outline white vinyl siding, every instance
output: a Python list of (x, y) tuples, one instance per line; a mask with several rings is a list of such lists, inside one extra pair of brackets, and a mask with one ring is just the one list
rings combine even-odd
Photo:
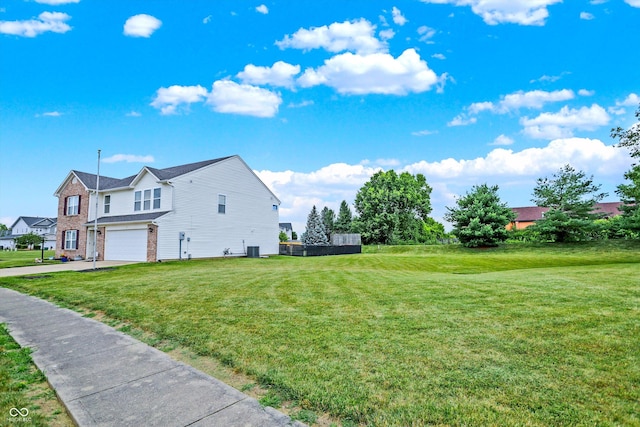
[[(173, 212), (156, 220), (158, 227), (157, 259), (166, 259), (187, 258), (190, 254), (193, 258), (212, 257), (222, 257), (225, 249), (229, 248), (232, 253), (239, 254), (248, 246), (260, 246), (260, 254), (278, 254), (279, 221), (278, 210), (273, 209), (274, 204), (279, 205), (279, 201), (246, 165), (239, 157), (232, 157), (228, 159), (176, 178), (172, 179), (173, 201), (175, 207)], [(218, 214), (220, 202), (218, 195), (224, 195), (225, 214)], [(182, 253), (180, 253), (179, 232), (185, 232), (185, 239), (182, 243)]]

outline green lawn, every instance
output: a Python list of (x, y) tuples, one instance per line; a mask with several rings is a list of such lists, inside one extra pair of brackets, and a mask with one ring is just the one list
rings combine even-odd
[[(41, 259), (42, 253), (40, 250), (20, 250), (18, 251), (0, 251), (0, 268), (5, 268), (29, 266), (40, 265), (35, 263), (35, 258)], [(55, 252), (54, 250), (45, 250), (44, 255), (43, 264), (61, 263), (59, 260), (49, 260), (48, 258), (54, 256)]]
[(206, 356), (212, 357), (268, 386), (281, 398), (295, 401), (302, 409), (331, 414), (347, 426), (355, 422), (370, 425), (640, 425), (640, 242), (615, 242), (573, 245), (516, 245), (486, 250), (471, 250), (458, 247), (368, 247), (363, 255), (307, 258), (225, 259), (133, 265), (105, 271), (57, 273), (45, 278), (0, 278), (0, 285), (55, 299), (68, 304), (100, 311)]
[(31, 361), (29, 350), (21, 348), (9, 335), (5, 325), (0, 324), (0, 426), (20, 425), (39, 426), (73, 426), (72, 422), (58, 401), (53, 391), (49, 388), (44, 376)]

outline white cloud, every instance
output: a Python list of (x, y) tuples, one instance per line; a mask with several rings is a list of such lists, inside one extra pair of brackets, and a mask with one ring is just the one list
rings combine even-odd
[(580, 89), (578, 92), (578, 95), (583, 96), (593, 96), (595, 93), (595, 91), (591, 90), (584, 89)]
[(461, 126), (465, 126), (476, 123), (478, 118), (474, 117), (469, 117), (464, 114), (462, 114), (455, 117), (451, 121), (447, 123), (447, 126), (452, 127)]
[(55, 12), (44, 12), (39, 15), (37, 19), (33, 19), (21, 21), (0, 21), (0, 33), (32, 38), (46, 32), (65, 33), (72, 29), (66, 22), (72, 17), (65, 13)]
[(140, 117), (143, 115), (139, 112), (135, 111), (131, 111), (126, 114), (127, 117)]
[(573, 136), (574, 130), (592, 131), (609, 123), (610, 118), (605, 109), (594, 103), (591, 107), (583, 107), (579, 109), (570, 109), (566, 106), (561, 109), (558, 113), (543, 113), (532, 119), (525, 117), (519, 120), (524, 127), (523, 133), (533, 138), (542, 139), (567, 138)]
[(142, 37), (147, 38), (151, 36), (157, 29), (161, 27), (162, 22), (153, 16), (145, 14), (141, 14), (130, 17), (125, 21), (123, 34), (127, 36), (136, 37)]
[(382, 40), (386, 41), (392, 39), (395, 35), (395, 33), (392, 28), (391, 30), (389, 27), (389, 29), (383, 30), (379, 32), (379, 35)]
[(298, 103), (290, 103), (288, 106), (288, 108), (302, 108), (307, 106), (314, 105), (314, 101), (312, 100), (305, 100)]
[(354, 51), (361, 54), (386, 51), (387, 47), (385, 43), (376, 38), (374, 35), (376, 26), (364, 19), (353, 21), (346, 21), (342, 23), (333, 23), (329, 26), (315, 27), (308, 29), (301, 28), (292, 35), (286, 35), (284, 39), (275, 43), (282, 49), (289, 48), (308, 50), (322, 48), (330, 52)]
[(255, 8), (256, 11), (262, 14), (268, 14), (269, 12), (269, 10), (267, 6), (263, 4), (261, 4)]
[(537, 79), (534, 79), (530, 80), (530, 83), (542, 82), (543, 83), (551, 83), (559, 80), (565, 76), (565, 75), (572, 74), (569, 72), (563, 72), (559, 75), (551, 76), (547, 75), (544, 75)]
[(536, 90), (527, 92), (521, 91), (502, 96), (500, 101), (496, 104), (489, 102), (473, 103), (468, 109), (471, 114), (475, 114), (487, 110), (499, 114), (505, 114), (517, 110), (521, 108), (538, 109), (542, 108), (546, 103), (557, 102), (573, 99), (576, 96), (572, 90), (563, 89), (551, 92)]
[(591, 20), (595, 19), (595, 16), (593, 14), (586, 12), (581, 12), (580, 15), (580, 19), (585, 20)]
[(626, 3), (633, 7), (640, 8), (640, 0), (625, 0)]
[(436, 30), (425, 25), (418, 27), (417, 31), (420, 37), (419, 36), (419, 41), (429, 43), (434, 43), (429, 40), (436, 34)]
[(366, 55), (347, 53), (337, 55), (325, 61), (324, 65), (314, 69), (308, 68), (297, 82), (303, 87), (310, 87), (320, 85), (325, 85), (333, 88), (343, 94), (386, 94), (403, 95), (411, 92), (418, 93), (426, 91), (439, 82), (439, 78), (420, 57), (414, 49), (407, 49), (397, 59), (386, 53), (378, 53)]
[(634, 93), (630, 93), (624, 100), (620, 102), (616, 102), (616, 106), (630, 106), (634, 107), (639, 105), (640, 103), (640, 96)]
[(53, 111), (51, 112), (46, 112), (42, 114), (43, 116), (48, 117), (59, 117), (63, 114), (57, 111)]
[(36, 3), (51, 5), (62, 5), (67, 4), (78, 3), (81, 1), (79, 0), (35, 0)]
[(438, 132), (438, 131), (425, 130), (421, 130), (419, 131), (415, 131), (411, 133), (411, 135), (416, 136), (426, 136), (439, 133)]
[(157, 109), (161, 109), (161, 114), (166, 115), (175, 114), (179, 112), (178, 108), (186, 103), (187, 111), (190, 104), (203, 101), (207, 95), (207, 90), (203, 87), (199, 85), (195, 86), (184, 86), (174, 85), (167, 88), (163, 87), (157, 90), (156, 96), (150, 105)]
[(406, 17), (402, 15), (402, 13), (398, 8), (394, 6), (392, 9), (392, 15), (394, 23), (401, 26), (405, 25), (407, 21)]
[[(513, 23), (523, 25), (544, 25), (546, 18), (550, 15), (546, 7), (563, 0), (420, 0), (425, 3), (452, 4), (456, 6), (471, 6), (472, 11), (476, 14), (482, 17), (485, 22), (490, 25), (496, 25), (502, 23)], [(639, 1), (637, 0), (624, 0), (627, 1)]]
[(214, 83), (210, 94), (207, 100), (207, 104), (211, 105), (216, 112), (254, 116), (257, 117), (272, 117), (277, 114), (279, 106), (282, 102), (280, 95), (265, 89), (254, 86), (243, 84), (239, 84), (229, 80), (219, 80)]
[(142, 155), (122, 154), (116, 154), (109, 157), (101, 159), (105, 163), (114, 163), (118, 162), (137, 163), (153, 163), (155, 160), (152, 155), (140, 156)]
[(259, 85), (268, 85), (292, 88), (294, 84), (293, 76), (294, 76), (300, 73), (300, 65), (292, 65), (282, 61), (278, 61), (271, 67), (256, 66), (252, 64), (245, 65), (244, 71), (237, 74), (237, 77), (241, 79), (243, 83)]
[(441, 60), (445, 60), (446, 58), (446, 56), (440, 53), (437, 53), (432, 55), (433, 58)]
[(497, 146), (506, 146), (511, 145), (515, 142), (514, 141), (513, 139), (503, 134), (501, 134), (491, 143), (488, 145)]
[(208, 24), (212, 19), (212, 15), (208, 15), (208, 16), (204, 18), (202, 22), (204, 23), (202, 24)]
[[(423, 160), (403, 165), (394, 159), (388, 164), (396, 170), (424, 174), (433, 190), (431, 197), (434, 218), (440, 220), (446, 206), (453, 206), (455, 194), (463, 194), (472, 185), (484, 182), (499, 184), (502, 193), (510, 188), (512, 195), (503, 199), (508, 204), (525, 203), (529, 200), (536, 178), (553, 173), (568, 163), (588, 174), (595, 174), (598, 178), (609, 177), (616, 183), (622, 172), (630, 167), (631, 160), (627, 152), (605, 144), (597, 139), (580, 138), (557, 139), (540, 148), (529, 148), (519, 151), (496, 147), (484, 156), (473, 159), (447, 159), (431, 162)], [(292, 222), (299, 235), (304, 230), (307, 215), (314, 204), (319, 208), (326, 206), (336, 210), (342, 200), (352, 203), (358, 190), (383, 165), (364, 161), (356, 165), (337, 163), (309, 172), (281, 171), (255, 171), (259, 176), (281, 199), (280, 216), (282, 221)]]

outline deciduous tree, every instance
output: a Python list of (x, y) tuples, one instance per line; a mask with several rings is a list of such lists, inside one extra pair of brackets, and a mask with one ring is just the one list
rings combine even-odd
[(361, 235), (364, 244), (379, 243), (387, 244), (394, 243), (399, 243), (419, 240), (422, 232), (422, 223), (431, 211), (430, 195), (432, 190), (423, 174), (412, 175), (406, 171), (398, 175), (395, 171), (391, 170), (386, 172), (380, 171), (373, 175), (370, 180), (359, 189), (355, 201), (355, 208), (358, 214), (354, 227)]
[(451, 208), (447, 207), (446, 219), (454, 225), (453, 233), (463, 245), (468, 247), (495, 246), (507, 239), (508, 233), (505, 226), (515, 219), (515, 213), (501, 201), (498, 195), (498, 186), (490, 186), (483, 184), (478, 186), (474, 186), (471, 191), (456, 201), (457, 207)]

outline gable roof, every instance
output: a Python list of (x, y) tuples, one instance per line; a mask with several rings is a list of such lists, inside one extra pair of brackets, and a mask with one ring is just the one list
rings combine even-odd
[[(144, 171), (150, 172), (161, 181), (165, 181), (185, 174), (224, 160), (235, 156), (228, 156), (219, 158), (160, 169), (144, 166), (138, 174), (121, 179), (100, 175), (99, 190), (103, 191), (129, 187)], [(95, 190), (97, 183), (97, 175), (76, 170), (72, 170), (63, 183), (58, 189), (55, 194), (57, 195), (71, 175), (75, 175), (88, 190)]]
[(8, 228), (12, 229), (20, 220), (23, 220), (28, 227), (32, 227), (36, 226), (47, 227), (51, 226), (53, 224), (57, 223), (57, 218), (37, 217), (21, 216)]
[[(163, 211), (161, 212), (155, 212), (138, 214), (134, 214), (113, 216), (101, 217), (97, 219), (98, 224), (128, 223), (137, 222), (150, 222), (170, 212), (168, 211)], [(90, 226), (94, 225), (93, 220), (84, 224), (86, 226)]]

